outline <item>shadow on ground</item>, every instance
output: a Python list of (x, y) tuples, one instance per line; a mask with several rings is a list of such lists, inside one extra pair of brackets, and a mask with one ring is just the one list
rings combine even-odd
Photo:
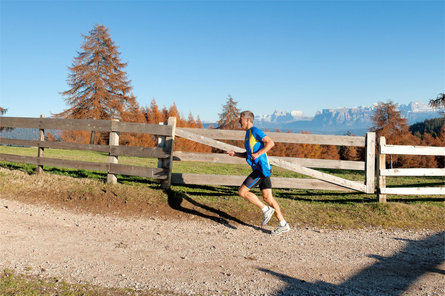
[[(247, 223), (220, 210), (198, 202), (193, 199), (187, 194), (183, 192), (174, 191), (170, 189), (166, 191), (168, 196), (168, 203), (171, 208), (175, 210), (180, 211), (187, 214), (194, 215), (199, 217), (208, 219), (233, 229), (237, 227), (229, 223), (234, 222), (238, 224), (250, 227), (263, 232), (270, 233), (270, 231), (264, 229)], [(195, 208), (188, 208), (183, 205), (184, 201), (186, 201)], [(204, 213), (206, 212), (211, 214)], [(197, 208), (201, 210), (197, 210)]]
[[(405, 248), (390, 257), (384, 257), (376, 255), (368, 255), (380, 261), (364, 269), (344, 282), (337, 285), (320, 281), (312, 283), (267, 269), (259, 268), (259, 270), (272, 275), (286, 283), (286, 287), (274, 295), (381, 295), (394, 296), (403, 294), (412, 284), (427, 272), (445, 275), (445, 270), (439, 269), (439, 265), (445, 262), (444, 240), (445, 236), (445, 232), (441, 232), (421, 240), (409, 240)], [(444, 289), (443, 282), (437, 281), (437, 289)], [(421, 293), (421, 291), (413, 292), (409, 294)]]

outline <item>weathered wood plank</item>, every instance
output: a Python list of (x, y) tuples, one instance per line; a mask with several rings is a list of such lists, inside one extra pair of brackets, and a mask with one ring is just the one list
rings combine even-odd
[(40, 141), (36, 140), (28, 140), (16, 139), (12, 139), (1, 137), (0, 138), (0, 144), (3, 145), (12, 145), (30, 147), (39, 147), (39, 145)]
[(157, 158), (168, 158), (169, 154), (163, 151), (162, 149), (154, 147), (147, 147), (125, 146), (115, 146), (101, 145), (81, 144), (77, 143), (55, 142), (32, 140), (9, 139), (5, 138), (0, 138), (0, 144), (13, 145), (48, 148), (55, 149), (74, 150), (95, 151), (107, 153), (111, 151), (112, 155), (120, 156), (124, 155), (125, 156), (146, 157)]
[(444, 195), (445, 197), (445, 187), (412, 187), (400, 188), (396, 188), (392, 187), (394, 188), (381, 188), (380, 190), (382, 194), (406, 195)]
[(79, 130), (90, 131), (109, 132), (112, 130), (118, 132), (143, 133), (157, 135), (172, 136), (172, 127), (167, 125), (161, 126), (151, 124), (124, 122), (113, 122), (110, 120), (76, 119), (46, 118), (33, 118), (11, 117), (2, 117), (0, 119), (0, 127), (25, 128), (47, 129), (66, 130)]
[[(365, 162), (361, 161), (346, 161), (340, 160), (318, 159), (299, 158), (281, 157), (275, 157), (281, 159), (304, 166), (314, 168), (328, 168), (335, 169), (358, 170), (364, 170), (365, 166)], [(175, 151), (173, 155), (174, 155), (174, 160), (179, 161), (192, 161), (203, 162), (218, 163), (241, 164), (246, 164), (245, 159), (237, 157), (231, 157), (226, 154), (218, 153), (197, 153), (189, 152)]]
[(381, 153), (384, 154), (408, 155), (430, 155), (445, 156), (445, 147), (431, 146), (420, 146), (400, 145), (385, 145), (381, 147)]
[[(108, 154), (108, 162), (110, 165), (113, 164), (117, 164), (118, 162), (118, 156), (112, 153), (112, 149), (114, 148), (118, 148), (119, 144), (119, 133), (112, 130), (109, 134), (109, 145), (110, 151)], [(110, 170), (109, 169), (107, 176), (107, 183), (112, 184), (116, 184), (117, 182), (117, 176), (114, 174), (110, 172)], [(113, 119), (112, 124), (112, 125), (119, 121), (117, 120), (119, 119)]]
[[(44, 129), (39, 129), (39, 136), (38, 140), (41, 142), (44, 142), (45, 140)], [(38, 149), (38, 158), (44, 157), (44, 148), (40, 146)], [(40, 165), (36, 168), (36, 173), (39, 174), (39, 173), (43, 173), (43, 167), (44, 166)], [(44, 118), (44, 115), (41, 115), (40, 118)]]
[(39, 158), (38, 160), (38, 164), (41, 165), (56, 167), (60, 167), (76, 169), (92, 170), (103, 171), (107, 171), (109, 167), (107, 163), (103, 163), (89, 162), (73, 160), (60, 159), (50, 158)]
[(58, 142), (54, 142), (44, 141), (46, 142), (42, 142), (38, 143), (39, 147), (49, 148), (53, 149), (74, 150), (92, 151), (103, 152), (109, 152), (109, 146), (107, 145), (100, 145), (84, 144), (76, 143)]
[(170, 188), (171, 184), (171, 176), (173, 168), (173, 159), (174, 143), (176, 128), (176, 117), (169, 117), (168, 121), (168, 125), (173, 128), (172, 129), (172, 135), (168, 137), (166, 137), (165, 142), (164, 149), (169, 152), (169, 157), (166, 161), (165, 166), (167, 168), (168, 172), (167, 180), (162, 182), (161, 185), (162, 188)]
[(154, 147), (147, 147), (125, 146), (111, 146), (110, 150), (112, 155), (141, 157), (160, 158), (168, 158), (169, 154), (165, 152), (162, 148)]
[[(218, 175), (187, 174), (173, 173), (172, 176), (172, 184), (180, 185), (184, 184), (189, 185), (213, 185), (236, 186), (240, 186), (247, 176)], [(325, 190), (343, 191), (348, 192), (353, 191), (346, 188), (321, 181), (322, 180), (295, 178), (288, 178), (272, 177), (271, 180), (273, 188), (293, 188), (302, 189)]]
[(13, 162), (20, 163), (24, 163), (37, 165), (38, 163), (38, 158), (33, 156), (24, 156), (16, 155), (12, 154), (0, 153), (0, 161)]
[[(383, 176), (445, 176), (445, 169), (443, 168), (401, 168), (397, 169), (388, 169), (380, 170), (380, 175)], [(445, 181), (444, 179), (444, 183), (445, 185)]]
[(117, 132), (143, 133), (148, 134), (164, 136), (172, 136), (172, 127), (167, 125), (147, 124), (143, 123), (121, 122), (113, 122), (113, 130)]
[(0, 116), (0, 127), (22, 128), (38, 128), (41, 119), (40, 118), (36, 118), (16, 117), (8, 117)]
[[(352, 146), (365, 147), (365, 137), (355, 136), (318, 135), (310, 134), (286, 133), (268, 132), (266, 134), (276, 142), (288, 143), (305, 144), (333, 145), (342, 146)], [(245, 131), (222, 130), (214, 129), (181, 128), (176, 129), (180, 130), (209, 138), (221, 140), (244, 140)]]
[(228, 150), (232, 150), (236, 152), (245, 152), (245, 149), (232, 145), (228, 144), (200, 135), (185, 130), (181, 128), (176, 128), (176, 133), (175, 131), (176, 136), (177, 136), (190, 140), (203, 144), (216, 148), (228, 151)]
[(41, 157), (24, 156), (9, 154), (5, 154), (1, 153), (0, 156), (0, 161), (23, 163), (56, 167), (91, 170), (106, 171), (108, 170), (108, 164), (106, 163), (86, 162), (82, 161), (61, 159)]
[(109, 173), (114, 174), (118, 174), (134, 176), (138, 176), (150, 178), (161, 179), (167, 179), (168, 177), (168, 170), (161, 168), (153, 168), (147, 167), (135, 166), (120, 164), (112, 164), (114, 163), (110, 164), (110, 168)]
[(365, 161), (366, 165), (365, 170), (365, 175), (366, 193), (374, 193), (375, 191), (375, 162), (376, 140), (376, 134), (373, 132), (368, 132), (366, 135), (366, 152)]
[(386, 187), (386, 177), (381, 175), (381, 172), (386, 169), (386, 155), (381, 153), (382, 147), (386, 146), (386, 141), (385, 137), (380, 137), (378, 138), (377, 149), (378, 147), (377, 163), (376, 167), (377, 179), (378, 184), (377, 185), (378, 191), (377, 196), (380, 204), (381, 203), (385, 203), (386, 201), (386, 195), (382, 193), (382, 189)]
[(45, 119), (41, 119), (38, 128), (48, 129), (69, 130), (75, 130), (94, 131), (107, 132), (111, 131), (111, 120), (104, 120), (82, 119), (70, 119), (48, 118)]
[(239, 164), (246, 164), (246, 160), (238, 157), (230, 157), (229, 155), (221, 153), (196, 153), (192, 152), (174, 151), (173, 156), (173, 161), (184, 161), (199, 162), (216, 163)]
[(75, 143), (59, 142), (47, 141), (31, 140), (13, 139), (1, 138), (0, 136), (0, 144), (9, 145), (13, 145), (31, 147), (36, 147), (56, 149), (71, 150), (97, 151), (100, 152), (109, 152), (109, 145), (95, 145)]

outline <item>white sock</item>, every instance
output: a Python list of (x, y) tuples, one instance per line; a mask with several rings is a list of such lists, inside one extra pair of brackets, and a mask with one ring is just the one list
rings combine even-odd
[(279, 222), (279, 226), (281, 226), (281, 227), (286, 225), (288, 223), (284, 220), (283, 220)]
[(269, 210), (269, 206), (265, 205), (267, 206), (265, 206), (262, 208), (262, 212), (264, 213)]

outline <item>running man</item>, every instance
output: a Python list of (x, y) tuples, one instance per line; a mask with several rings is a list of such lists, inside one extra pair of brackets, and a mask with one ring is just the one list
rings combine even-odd
[[(251, 166), (253, 171), (244, 181), (238, 191), (238, 195), (260, 208), (263, 213), (263, 217), (262, 226), (266, 225), (274, 214), (274, 212), (279, 222), (278, 228), (272, 231), (272, 235), (277, 235), (290, 230), (290, 226), (285, 220), (281, 212), (279, 205), (272, 195), (271, 174), (271, 167), (266, 153), (275, 145), (272, 139), (266, 135), (263, 131), (253, 126), (254, 118), (254, 114), (250, 111), (243, 111), (240, 115), (239, 123), (246, 132), (244, 145), (247, 152), (239, 153), (232, 151), (227, 151), (228, 155), (246, 158), (247, 163)], [(259, 185), (265, 204), (254, 194), (249, 190)]]

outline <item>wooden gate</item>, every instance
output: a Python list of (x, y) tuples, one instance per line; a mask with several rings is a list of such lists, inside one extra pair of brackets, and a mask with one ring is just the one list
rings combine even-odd
[[(272, 178), (274, 187), (279, 188), (324, 189), (328, 190), (357, 191), (367, 193), (375, 193), (375, 133), (367, 133), (365, 137), (298, 134), (269, 132), (268, 134), (275, 142), (290, 143), (365, 147), (366, 151), (365, 161), (349, 161), (279, 157), (269, 156), (270, 164), (314, 178), (315, 179), (287, 178)], [(183, 138), (226, 151), (245, 152), (245, 149), (222, 142), (217, 140), (244, 140), (245, 131), (184, 128), (176, 128), (175, 135)], [(172, 184), (200, 184), (223, 185), (240, 185), (246, 176), (197, 175), (191, 174), (172, 174)], [(349, 180), (313, 169), (310, 167), (361, 170), (365, 171), (365, 182)], [(206, 161), (203, 156), (196, 153), (174, 152), (175, 160)], [(209, 161), (233, 163), (239, 161), (229, 160), (230, 156), (219, 154), (212, 154), (205, 157)]]

